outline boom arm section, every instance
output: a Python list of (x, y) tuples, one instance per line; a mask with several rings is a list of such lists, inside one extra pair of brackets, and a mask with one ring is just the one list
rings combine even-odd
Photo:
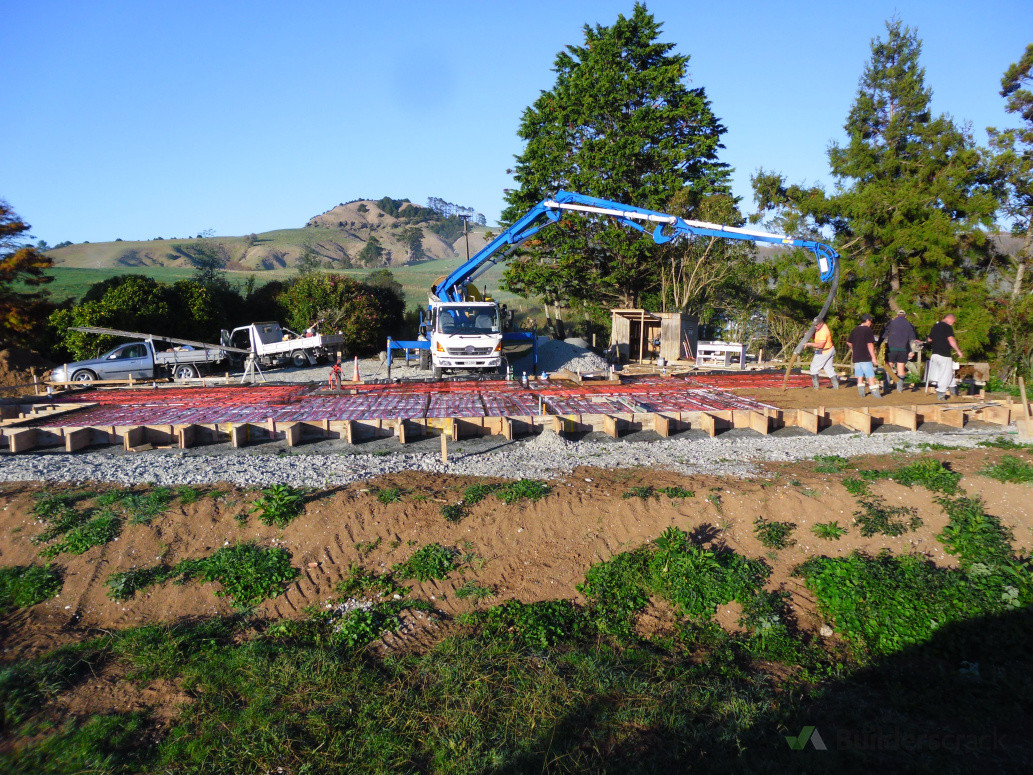
[[(466, 285), (506, 257), (523, 242), (546, 226), (559, 221), (565, 211), (578, 212), (608, 217), (623, 225), (649, 235), (655, 243), (662, 244), (681, 236), (709, 236), (805, 248), (815, 254), (822, 282), (833, 283), (833, 294), (838, 274), (838, 252), (829, 245), (787, 236), (692, 220), (612, 201), (560, 190), (554, 198), (541, 201), (492, 241), (454, 271), (432, 291), (432, 295), (442, 301), (461, 301), (465, 299)], [(830, 294), (823, 317), (832, 298)]]

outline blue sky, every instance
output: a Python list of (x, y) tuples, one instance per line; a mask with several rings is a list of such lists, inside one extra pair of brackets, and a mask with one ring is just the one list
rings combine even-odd
[[(563, 46), (582, 42), (584, 24), (609, 24), (633, 8), (632, 0), (392, 2), (137, 2), (6, 0), (0, 34), (0, 61), (5, 108), (0, 127), (0, 192), (47, 242), (184, 237), (209, 229), (225, 236), (297, 226), (341, 201), (389, 196), (425, 203), (429, 195), (478, 209), (492, 222), (500, 215), (514, 155), (523, 149), (516, 133), (523, 109), (554, 84), (553, 61)], [(664, 24), (662, 38), (690, 57), (691, 84), (704, 87), (727, 131), (722, 159), (735, 168), (734, 191), (752, 208), (749, 178), (759, 167), (782, 172), (793, 182), (828, 183), (826, 146), (843, 138), (842, 127), (874, 37), (884, 35), (886, 20), (895, 14), (918, 31), (934, 109), (971, 123), (977, 142), (986, 143), (985, 127), (1013, 125), (998, 94), (1001, 74), (1033, 40), (1033, 15), (1028, 1), (924, 1), (701, 3), (655, 0), (646, 6)]]

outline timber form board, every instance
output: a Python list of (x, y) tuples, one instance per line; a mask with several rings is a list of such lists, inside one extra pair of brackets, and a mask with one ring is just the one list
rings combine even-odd
[(509, 440), (534, 433), (539, 429), (550, 429), (561, 435), (601, 432), (615, 438), (632, 431), (654, 431), (663, 438), (688, 429), (701, 430), (712, 437), (729, 428), (748, 429), (763, 434), (785, 427), (795, 427), (812, 434), (835, 424), (868, 435), (879, 425), (887, 424), (913, 431), (927, 421), (960, 429), (971, 419), (1004, 426), (1024, 418), (1020, 404), (988, 403), (866, 407), (861, 409), (822, 407), (811, 410), (798, 409), (736, 410), (705, 412), (685, 412), (559, 415), (549, 414), (506, 417), (488, 417), (298, 421), (294, 422), (228, 423), (174, 425), (18, 427), (17, 423), (38, 422), (55, 415), (42, 413), (4, 420), (0, 428), (0, 446), (15, 454), (41, 448), (63, 447), (67, 453), (94, 446), (117, 445), (128, 451), (142, 451), (159, 447), (187, 448), (228, 442), (235, 448), (272, 441), (284, 441), (291, 447), (308, 442), (334, 439), (349, 443), (386, 437), (396, 437), (402, 445), (420, 438), (445, 435), (449, 440), (488, 435), (501, 436)]

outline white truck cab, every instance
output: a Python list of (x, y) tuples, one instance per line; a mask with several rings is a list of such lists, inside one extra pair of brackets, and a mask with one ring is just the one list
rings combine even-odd
[(466, 301), (433, 304), (430, 325), (430, 351), (435, 378), (440, 378), (445, 371), (469, 371), (498, 372), (502, 364), (502, 324), (499, 306), (494, 302), (480, 302)]

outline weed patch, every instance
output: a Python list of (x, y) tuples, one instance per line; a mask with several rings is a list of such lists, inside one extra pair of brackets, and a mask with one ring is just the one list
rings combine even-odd
[(513, 482), (494, 484), (477, 484), (467, 487), (464, 493), (462, 501), (466, 506), (471, 506), (492, 495), (508, 505), (524, 500), (536, 501), (548, 495), (551, 490), (550, 486), (541, 480), (521, 479)]
[(981, 470), (981, 474), (1001, 482), (1024, 483), (1033, 482), (1033, 465), (1011, 455), (1004, 455), (998, 464), (990, 465)]
[(397, 487), (391, 487), (387, 488), (378, 488), (374, 490), (378, 501), (384, 505), (397, 502), (401, 502), (403, 490)]
[(953, 494), (959, 491), (958, 483), (961, 478), (961, 474), (951, 471), (941, 461), (929, 458), (917, 461), (911, 464), (898, 469), (886, 475), (901, 484), (908, 487), (920, 485), (932, 491), (947, 494)]
[(772, 549), (784, 549), (796, 542), (791, 537), (797, 526), (788, 522), (768, 521), (761, 517), (754, 519), (754, 531), (763, 546)]
[(841, 456), (831, 455), (816, 455), (813, 459), (817, 464), (814, 470), (820, 473), (839, 473), (848, 465), (849, 461)]
[(456, 567), (456, 560), (459, 553), (453, 548), (447, 548), (435, 543), (424, 546), (415, 552), (408, 560), (393, 567), (393, 571), (399, 579), (404, 580), (414, 578), (418, 581), (423, 582), (433, 579), (445, 579)]
[(837, 520), (826, 523), (819, 523), (812, 526), (811, 531), (817, 537), (826, 540), (837, 540), (847, 533), (847, 530), (839, 525)]
[(440, 512), (443, 518), (448, 522), (457, 523), (461, 521), (468, 513), (467, 507), (465, 501), (454, 504), (447, 504), (442, 506)]
[(112, 490), (97, 497), (96, 505), (102, 509), (106, 509), (123, 517), (132, 524), (148, 524), (156, 517), (167, 511), (174, 497), (174, 493), (170, 488), (158, 487), (152, 489), (145, 493), (140, 493), (124, 490)]
[(490, 597), (494, 596), (495, 592), (493, 588), (488, 586), (480, 585), (471, 580), (464, 583), (464, 585), (456, 589), (455, 594), (457, 598), (465, 600), (470, 599), (475, 602)]
[(256, 500), (249, 513), (259, 512), (259, 518), (265, 525), (274, 525), (280, 528), (285, 528), (295, 518), (300, 515), (304, 507), (304, 496), (302, 491), (287, 485), (278, 484), (262, 490), (260, 497)]
[(170, 580), (183, 583), (195, 578), (207, 583), (219, 583), (222, 588), (215, 594), (228, 596), (237, 610), (244, 610), (254, 607), (266, 599), (278, 596), (287, 584), (299, 575), (298, 569), (290, 565), (290, 554), (283, 548), (266, 549), (251, 543), (243, 543), (220, 549), (208, 557), (184, 560), (171, 568), (162, 565), (113, 574), (107, 579), (108, 597), (119, 600), (129, 599), (143, 588)]
[(63, 581), (61, 570), (47, 566), (30, 565), (28, 566), (13, 566), (0, 568), (0, 615), (4, 615), (15, 609), (26, 608), (53, 597), (60, 592)]
[(924, 524), (914, 508), (887, 505), (884, 500), (874, 495), (869, 495), (859, 500), (860, 509), (854, 513), (854, 519), (860, 530), (862, 536), (869, 537), (879, 534), (890, 536), (899, 536), (916, 529)]
[(677, 499), (694, 497), (695, 492), (678, 486), (672, 486), (654, 489), (652, 486), (646, 486), (634, 487), (625, 492), (622, 496), (624, 499), (637, 498), (647, 499), (661, 495), (666, 495), (672, 499)]

